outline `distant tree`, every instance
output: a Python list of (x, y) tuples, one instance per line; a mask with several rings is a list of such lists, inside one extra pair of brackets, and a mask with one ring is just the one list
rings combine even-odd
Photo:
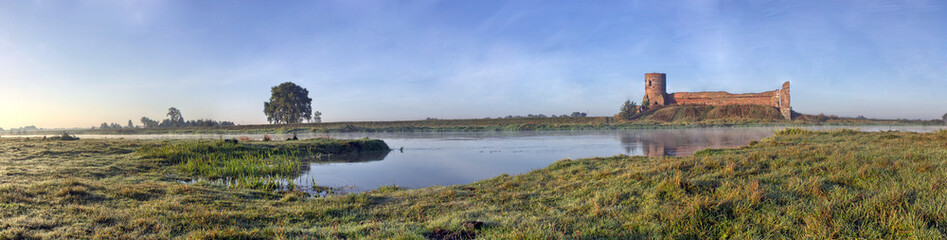
[(109, 127), (108, 123), (104, 122), (102, 123), (101, 124), (99, 128), (102, 129), (108, 129)]
[(120, 124), (116, 123), (112, 123), (108, 126), (111, 128), (116, 129), (120, 129), (123, 127)]
[(321, 115), (322, 113), (318, 111), (314, 112), (313, 115), (312, 122), (319, 123), (321, 123), (322, 119), (321, 120)]
[(172, 126), (180, 126), (184, 125), (184, 120), (182, 115), (180, 111), (174, 107), (172, 107), (168, 109), (167, 117), (168, 116), (169, 118), (167, 119), (171, 122)]
[(163, 119), (159, 124), (159, 126), (157, 127), (164, 128), (176, 127), (177, 125), (169, 119)]
[(947, 124), (947, 113), (946, 113), (942, 116), (942, 120), (946, 123), (944, 124)]
[(126, 128), (134, 128), (134, 125), (132, 120), (128, 120), (128, 124), (127, 124)]
[(144, 128), (154, 128), (159, 126), (159, 122), (148, 118), (146, 117), (142, 117), (141, 120), (140, 120)]
[(618, 115), (618, 118), (625, 120), (629, 120), (637, 113), (638, 109), (638, 107), (636, 103), (629, 100), (625, 100), (627, 101), (621, 106), (620, 111)]
[(264, 112), (267, 117), (268, 122), (277, 124), (286, 123), (298, 123), (312, 118), (312, 109), (311, 105), (312, 99), (308, 97), (309, 91), (291, 82), (286, 82), (271, 88), (272, 95), (269, 102), (264, 102)]
[(586, 117), (587, 115), (587, 113), (581, 112), (574, 112), (569, 116), (572, 117)]

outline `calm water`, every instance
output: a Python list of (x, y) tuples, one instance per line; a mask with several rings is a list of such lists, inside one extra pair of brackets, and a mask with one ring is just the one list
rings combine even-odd
[[(364, 154), (357, 157), (335, 157), (348, 162), (336, 163), (309, 163), (294, 182), (298, 186), (309, 186), (314, 180), (317, 185), (344, 188), (352, 192), (366, 191), (385, 185), (394, 185), (413, 188), (440, 185), (466, 184), (504, 174), (519, 174), (545, 167), (557, 160), (613, 156), (619, 154), (653, 156), (678, 156), (691, 154), (695, 151), (706, 148), (738, 147), (771, 135), (782, 127), (743, 127), (739, 128), (711, 128), (553, 132), (544, 131), (530, 132), (429, 133), (361, 133), (339, 134), (300, 134), (300, 138), (322, 137), (343, 138), (359, 138), (366, 137), (382, 139), (394, 150), (386, 153)], [(167, 139), (192, 138), (214, 139), (244, 136), (261, 140), (264, 135), (236, 134), (232, 135), (79, 135), (86, 138)], [(946, 127), (860, 126), (859, 131), (879, 131), (890, 130), (924, 132), (937, 131)], [(270, 134), (275, 139), (284, 139), (292, 135)], [(814, 129), (828, 129), (840, 127), (808, 127)]]
[[(738, 147), (769, 136), (781, 128), (771, 127), (752, 128), (716, 128), (557, 132), (426, 133), (391, 133), (335, 135), (350, 138), (367, 137), (383, 139), (394, 150), (385, 155), (359, 159), (346, 159), (353, 162), (341, 163), (311, 163), (295, 183), (299, 185), (310, 185), (313, 178), (318, 185), (348, 188), (354, 192), (374, 189), (384, 185), (395, 185), (412, 188), (439, 185), (465, 184), (494, 177), (504, 173), (514, 175), (545, 167), (558, 160), (613, 156), (619, 154), (653, 156), (676, 156), (689, 155), (698, 150), (706, 148)], [(892, 130), (926, 132), (939, 130), (945, 127), (895, 127), (869, 126), (858, 128), (864, 131)]]

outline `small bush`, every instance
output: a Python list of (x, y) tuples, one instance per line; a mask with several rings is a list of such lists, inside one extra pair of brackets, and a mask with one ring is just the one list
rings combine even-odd
[(797, 128), (788, 128), (777, 131), (775, 134), (777, 136), (782, 136), (801, 135), (808, 135), (815, 134), (816, 132), (809, 130)]
[(71, 141), (79, 140), (79, 138), (66, 132), (62, 132), (61, 135), (50, 138), (50, 139), (54, 140)]

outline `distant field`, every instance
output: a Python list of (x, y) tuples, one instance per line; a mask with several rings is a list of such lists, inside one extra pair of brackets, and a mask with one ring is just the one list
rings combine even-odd
[[(947, 130), (934, 133), (833, 131), (823, 132), (787, 128), (768, 138), (737, 149), (706, 149), (688, 157), (636, 157), (622, 156), (559, 161), (548, 167), (517, 176), (504, 175), (470, 184), (407, 190), (392, 186), (363, 193), (312, 199), (301, 193), (178, 183), (173, 176), (187, 170), (165, 162), (167, 156), (150, 155), (148, 150), (171, 143), (148, 140), (89, 140), (67, 141), (13, 138), (0, 139), (0, 239), (41, 238), (94, 238), (127, 239), (179, 237), (199, 239), (339, 238), (344, 239), (415, 239), (434, 238), (527, 239), (540, 237), (552, 239), (627, 239), (644, 238), (707, 239), (711, 238), (792, 239), (856, 238), (867, 239), (944, 239), (947, 232)], [(173, 148), (221, 151), (231, 147), (192, 145)], [(464, 221), (482, 221), (480, 229), (464, 227)]]
[[(492, 131), (593, 130), (626, 129), (672, 128), (727, 126), (802, 125), (944, 125), (941, 120), (890, 120), (847, 118), (833, 116), (796, 114), (792, 121), (782, 119), (777, 109), (772, 107), (743, 105), (714, 106), (688, 105), (686, 106), (671, 106), (653, 110), (640, 114), (633, 120), (623, 120), (611, 117), (520, 118), (460, 119), (401, 121), (339, 122), (269, 125), (242, 125), (226, 127), (121, 129), (69, 130), (73, 133), (104, 134), (143, 134), (166, 133), (279, 133), (302, 132), (459, 132)], [(56, 131), (40, 131), (32, 134), (56, 134)]]

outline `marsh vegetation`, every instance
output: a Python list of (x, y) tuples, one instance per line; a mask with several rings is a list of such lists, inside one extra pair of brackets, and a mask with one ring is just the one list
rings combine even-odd
[[(471, 236), (494, 239), (514, 239), (541, 236), (552, 238), (842, 238), (944, 238), (947, 233), (947, 219), (942, 208), (947, 205), (947, 181), (947, 130), (934, 133), (784, 130), (773, 136), (737, 149), (708, 149), (686, 157), (644, 157), (622, 156), (558, 161), (549, 167), (514, 176), (505, 175), (469, 184), (408, 190), (393, 186), (362, 193), (310, 199), (299, 193), (223, 187), (210, 184), (180, 184), (168, 174), (176, 170), (165, 166), (166, 158), (144, 155), (147, 151), (168, 144), (152, 140), (83, 139), (78, 141), (43, 141), (38, 139), (4, 138), (0, 141), (0, 238), (157, 238), (168, 237), (211, 238), (423, 238), (433, 236)], [(484, 222), (480, 229), (463, 227), (470, 221)]]

